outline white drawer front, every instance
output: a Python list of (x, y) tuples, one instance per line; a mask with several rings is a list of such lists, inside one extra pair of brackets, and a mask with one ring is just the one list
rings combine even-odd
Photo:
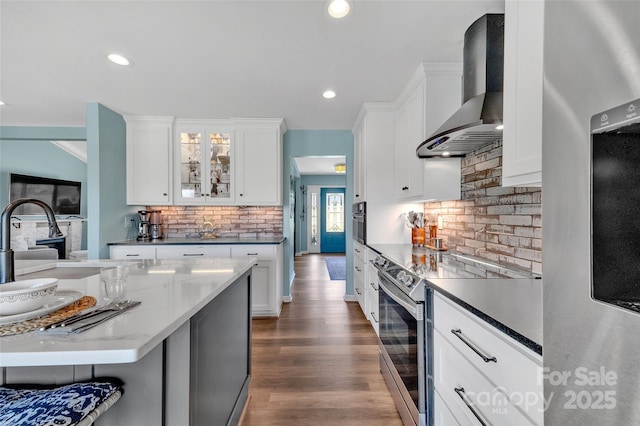
[[(504, 388), (507, 393), (514, 393), (524, 398), (514, 399), (514, 403), (538, 423), (543, 423), (543, 414), (542, 385), (538, 383), (538, 377), (542, 363), (541, 357), (473, 314), (436, 292), (434, 299), (434, 327), (466, 360), (491, 381), (494, 385)], [(531, 406), (531, 399), (536, 399), (540, 405)], [(494, 360), (485, 361), (480, 354)], [(481, 353), (476, 353), (473, 348)]]
[(226, 258), (230, 257), (230, 248), (227, 246), (203, 245), (174, 245), (170, 246), (157, 246), (157, 259), (198, 258)]
[(497, 386), (488, 380), (460, 354), (438, 330), (434, 335), (434, 377), (435, 387), (459, 424), (468, 425), (481, 425), (478, 416), (485, 424), (497, 426), (516, 426), (535, 425), (537, 421), (526, 416), (511, 403), (519, 396), (509, 397), (509, 392), (504, 393), (504, 388)]
[(354, 258), (356, 257), (360, 259), (363, 263), (366, 262), (366, 247), (354, 240), (353, 242), (353, 246)]
[(156, 248), (147, 246), (110, 246), (110, 259), (155, 259), (156, 253)]
[(256, 257), (260, 260), (275, 260), (275, 246), (271, 245), (231, 245), (231, 255), (233, 258), (248, 257)]
[(459, 426), (460, 424), (442, 398), (436, 389), (434, 393), (434, 426)]

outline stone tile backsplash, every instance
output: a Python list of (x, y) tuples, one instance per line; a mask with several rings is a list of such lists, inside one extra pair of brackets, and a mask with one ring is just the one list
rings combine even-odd
[(429, 202), (424, 204), (425, 214), (442, 217), (443, 227), (438, 232), (449, 249), (484, 258), (494, 262), (542, 274), (542, 228), (541, 187), (501, 187), (502, 165), (502, 146), (500, 141), (472, 153), (462, 159), (462, 200), (439, 202)]
[(247, 207), (227, 206), (146, 206), (150, 210), (161, 210), (163, 221), (162, 230), (165, 238), (184, 237), (188, 234), (198, 232), (202, 229), (205, 222), (210, 222), (216, 230), (215, 235), (219, 237), (257, 238), (262, 237), (278, 237), (282, 235), (283, 229), (283, 210), (281, 206), (274, 207), (252, 206)]

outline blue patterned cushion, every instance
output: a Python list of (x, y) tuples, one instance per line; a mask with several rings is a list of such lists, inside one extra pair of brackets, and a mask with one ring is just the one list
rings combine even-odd
[(83, 383), (76, 383), (52, 389), (16, 389), (5, 387), (0, 387), (0, 426), (42, 426), (75, 425), (105, 400), (120, 389), (119, 385), (108, 382), (85, 382)]

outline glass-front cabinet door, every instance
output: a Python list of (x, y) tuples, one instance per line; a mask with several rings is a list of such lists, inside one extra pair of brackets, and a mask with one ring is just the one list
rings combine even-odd
[(178, 147), (175, 200), (177, 204), (189, 205), (212, 204), (226, 204), (233, 201), (232, 152), (232, 131), (228, 129), (188, 128), (182, 126), (177, 128), (177, 143)]

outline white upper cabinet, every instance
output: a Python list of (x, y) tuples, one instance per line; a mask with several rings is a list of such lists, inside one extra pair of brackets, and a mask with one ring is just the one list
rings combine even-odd
[(282, 137), (285, 130), (283, 119), (233, 119), (236, 131), (236, 163), (235, 186), (234, 190), (236, 195), (235, 200), (237, 204), (256, 205), (282, 205), (282, 194), (283, 190), (282, 177), (283, 172), (282, 163)]
[(461, 105), (461, 82), (462, 68), (460, 64), (442, 63), (425, 64), (420, 66), (396, 101), (397, 107), (395, 129), (395, 196), (402, 201), (451, 200), (460, 198), (460, 160), (455, 158), (443, 159), (419, 159), (416, 155), (416, 148), (422, 142), (452, 115)]
[(174, 175), (175, 179), (175, 192), (174, 203), (178, 205), (217, 205), (232, 204), (234, 200), (234, 177), (236, 156), (234, 151), (235, 147), (234, 130), (228, 123), (221, 121), (176, 120), (176, 128), (174, 145), (175, 153)]
[(505, 2), (504, 88), (504, 109), (503, 118), (504, 122), (503, 139), (503, 171), (502, 182), (503, 186), (541, 186), (542, 112), (543, 58), (543, 35), (544, 1), (531, 1), (511, 0)]
[(228, 120), (176, 120), (174, 147), (174, 205), (282, 205), (282, 139), (285, 128), (283, 119), (251, 119), (236, 118)]
[(171, 157), (173, 117), (126, 117), (126, 159), (127, 181), (127, 205), (163, 205), (170, 204), (172, 200), (172, 186)]

